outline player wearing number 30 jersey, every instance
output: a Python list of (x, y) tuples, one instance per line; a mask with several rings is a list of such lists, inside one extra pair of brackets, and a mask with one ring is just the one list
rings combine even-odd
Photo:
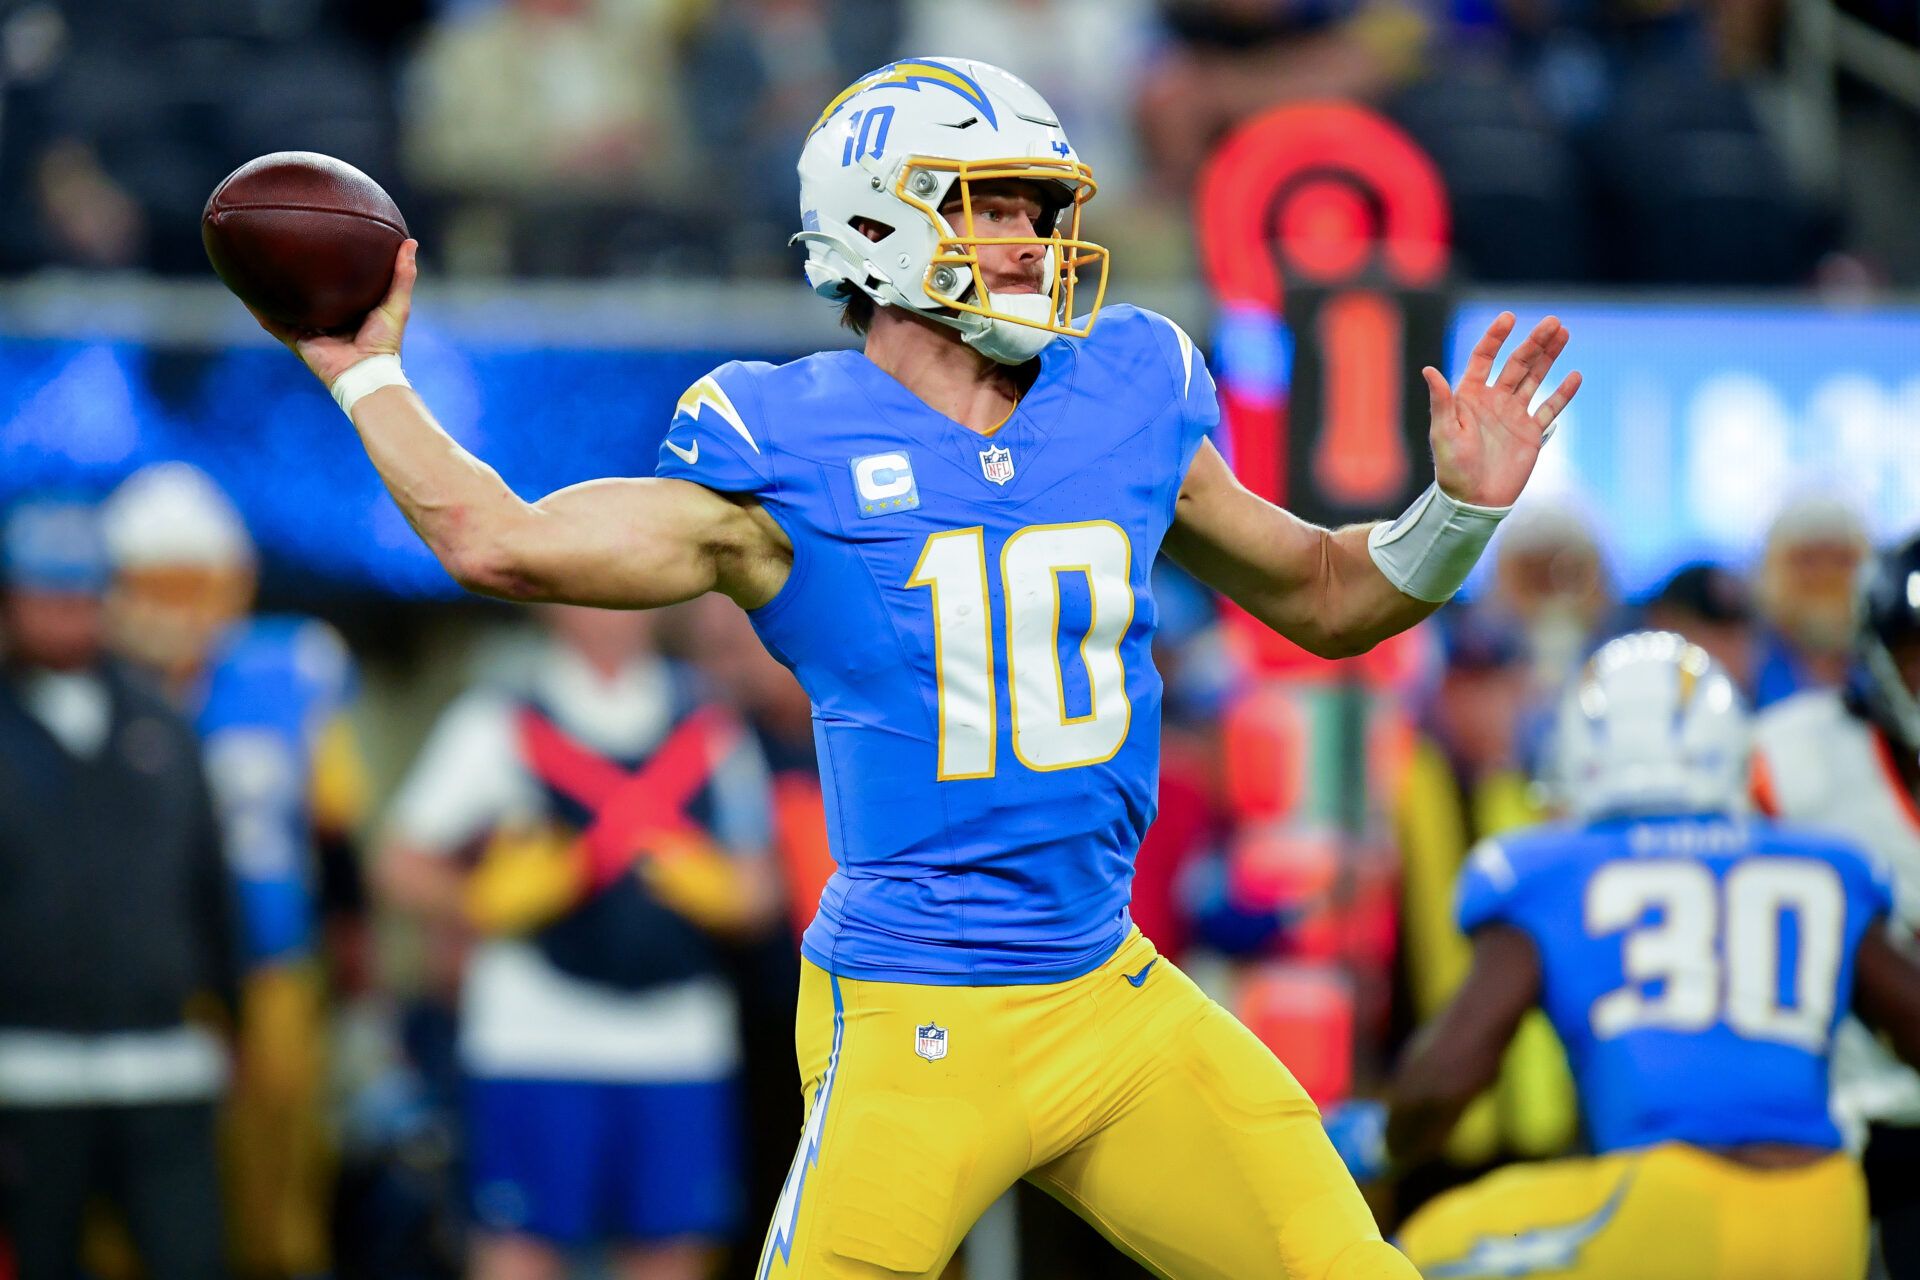
[(1475, 940), (1475, 967), (1460, 993), (1399, 1069), (1384, 1137), (1396, 1157), (1431, 1151), (1493, 1070), (1518, 1018), (1537, 1001), (1567, 1045), (1594, 1157), (1518, 1166), (1443, 1197), (1414, 1215), (1401, 1242), (1426, 1277), (1558, 1276), (1592, 1280), (1858, 1280), (1866, 1271), (1865, 1185), (1829, 1114), (1829, 1069), (1835, 1030), (1851, 1008), (1883, 1027), (1908, 1056), (1920, 1049), (1920, 974), (1891, 947), (1885, 934), (1892, 893), (1883, 868), (1840, 838), (1739, 817), (1749, 726), (1731, 681), (1696, 647), (1669, 633), (1640, 632), (1605, 645), (1564, 700), (1555, 750), (1564, 789), (1581, 823), (1540, 829), (1484, 843), (1461, 876), (1459, 923)]
[(1397, 522), (1330, 531), (1306, 524), (1240, 487), (1210, 441), (1218, 410), (1204, 360), (1184, 333), (1158, 315), (1102, 303), (1107, 253), (1079, 230), (1096, 182), (1048, 104), (1026, 84), (982, 62), (915, 58), (877, 69), (826, 104), (800, 156), (801, 232), (810, 284), (840, 304), (865, 346), (778, 366), (727, 364), (686, 391), (665, 437), (656, 477), (593, 481), (526, 504), (440, 430), (400, 374), (397, 355), (415, 274), (412, 242), (402, 247), (391, 295), (351, 339), (275, 331), (327, 382), (413, 526), (463, 585), (504, 598), (639, 608), (721, 591), (737, 602), (813, 699), (836, 871), (807, 937), (796, 1038), (808, 1117), (757, 1271), (765, 1277), (937, 1277), (978, 1213), (1022, 1177), (1047, 1188), (1159, 1274), (1190, 1280), (1381, 1280), (1413, 1274), (1380, 1235), (1302, 1090), (1271, 1053), (1138, 935), (1126, 914), (1133, 856), (1155, 810), (1160, 684), (1149, 654), (1157, 619), (1148, 570), (1163, 550), (1277, 632), (1324, 656), (1356, 653), (1427, 616), (1457, 589), (1521, 488), (1580, 377), (1544, 384), (1569, 334), (1549, 316), (1494, 368), (1515, 319), (1504, 313), (1474, 348), (1458, 387), (1427, 368), (1435, 482)]

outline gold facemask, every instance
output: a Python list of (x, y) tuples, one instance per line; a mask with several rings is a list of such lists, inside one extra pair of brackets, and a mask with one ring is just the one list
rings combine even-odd
[[(1104, 298), (1109, 254), (1104, 247), (1080, 238), (1081, 209), (1098, 190), (1089, 166), (1077, 161), (1034, 158), (962, 160), (912, 155), (901, 169), (895, 188), (896, 197), (925, 214), (940, 237), (922, 285), (927, 295), (941, 305), (965, 313), (1072, 337), (1083, 337), (1090, 333)], [(973, 183), (1021, 179), (1063, 187), (1071, 194), (1056, 214), (1049, 236), (981, 236), (975, 226)], [(979, 247), (1030, 244), (1050, 249), (1052, 267), (1045, 284), (1050, 306), (1047, 320), (1037, 320), (994, 308), (980, 280)], [(961, 201), (961, 214), (957, 231), (927, 199), (942, 189), (936, 174), (955, 175), (944, 199)], [(1099, 272), (1092, 302), (1081, 324), (1074, 324), (1080, 271), (1094, 268)], [(975, 284), (971, 301), (958, 297), (959, 271), (968, 269)]]

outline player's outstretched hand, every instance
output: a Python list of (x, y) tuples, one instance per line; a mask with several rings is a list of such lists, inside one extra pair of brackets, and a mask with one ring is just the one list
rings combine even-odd
[(1519, 497), (1557, 418), (1581, 387), (1581, 374), (1570, 372), (1536, 410), (1529, 407), (1571, 335), (1555, 316), (1544, 317), (1509, 357), (1496, 380), (1491, 377), (1498, 353), (1516, 325), (1514, 313), (1503, 311), (1474, 347), (1458, 386), (1450, 388), (1441, 372), (1430, 366), (1422, 370), (1430, 395), (1431, 417), (1430, 440), (1440, 489), (1458, 501), (1485, 506), (1509, 506)]
[(330, 386), (336, 377), (361, 359), (380, 354), (398, 355), (410, 311), (412, 291), (417, 277), (417, 241), (408, 238), (397, 250), (392, 283), (383, 301), (365, 317), (356, 333), (351, 336), (307, 333), (270, 320), (256, 311), (251, 312), (264, 330), (293, 351), (323, 383)]

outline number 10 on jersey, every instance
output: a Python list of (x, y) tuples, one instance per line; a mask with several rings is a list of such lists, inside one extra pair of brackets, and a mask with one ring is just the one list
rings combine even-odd
[[(1021, 527), (1002, 546), (1000, 561), (1012, 747), (1021, 765), (1040, 772), (1102, 763), (1117, 754), (1129, 731), (1131, 714), (1120, 647), (1132, 620), (1131, 547), (1125, 531), (1109, 520)], [(939, 729), (938, 778), (942, 781), (986, 778), (995, 775), (997, 726), (995, 623), (989, 598), (985, 529), (973, 526), (929, 535), (907, 586), (930, 590), (934, 620)], [(1088, 711), (1069, 715), (1059, 649), (1061, 613), (1060, 577), (1065, 574), (1084, 575), (1092, 614), (1078, 649), (1088, 684)]]

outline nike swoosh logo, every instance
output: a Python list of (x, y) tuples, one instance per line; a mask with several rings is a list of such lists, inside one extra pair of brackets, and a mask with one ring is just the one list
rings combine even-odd
[(666, 441), (666, 447), (689, 466), (697, 464), (699, 454), (699, 443), (697, 439), (691, 448), (684, 448), (670, 441)]
[(1149, 962), (1135, 974), (1122, 974), (1133, 987), (1138, 988), (1143, 985), (1151, 970), (1157, 962), (1157, 957)]

